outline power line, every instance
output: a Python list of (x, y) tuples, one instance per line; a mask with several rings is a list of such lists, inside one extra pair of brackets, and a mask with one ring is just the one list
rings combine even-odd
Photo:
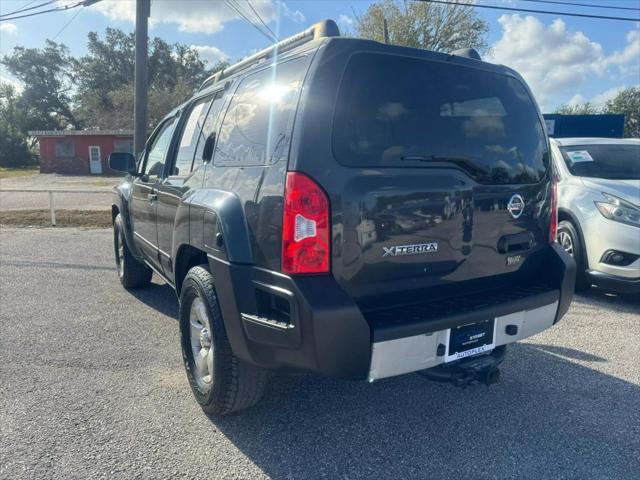
[(264, 35), (271, 41), (276, 41), (275, 35), (269, 30), (254, 22), (242, 8), (239, 2), (234, 0), (228, 0), (227, 4), (230, 4), (238, 14), (253, 26)]
[(274, 38), (275, 42), (276, 41), (278, 40), (277, 36), (273, 31), (262, 18), (253, 6), (251, 2), (251, 0), (247, 0), (247, 3), (250, 8), (258, 19), (262, 24), (271, 34)]
[(55, 2), (55, 0), (50, 0), (35, 6), (31, 7), (29, 6), (36, 2), (38, 0), (33, 0), (28, 3), (22, 7), (18, 9), (8, 13), (0, 14), (0, 17), (3, 17), (12, 15), (39, 8)]
[(271, 41), (277, 41), (269, 32), (265, 30), (259, 25), (255, 23), (241, 10), (230, 0), (224, 0), (225, 4), (231, 8), (240, 16), (249, 23), (261, 33)]
[(64, 31), (75, 19), (83, 10), (84, 9), (79, 9), (71, 18), (56, 34), (52, 39), (52, 41), (55, 41), (59, 35), (61, 35)]
[(606, 16), (574, 13), (529, 9), (510, 7), (503, 7), (488, 5), (464, 3), (448, 0), (416, 0), (419, 1), (447, 5), (455, 5), (476, 8), (482, 8), (498, 10), (533, 13), (553, 15), (576, 17), (611, 20), (628, 21), (639, 22), (640, 18), (620, 17)]
[(520, 0), (523, 1), (535, 3), (551, 4), (566, 5), (586, 7), (593, 8), (603, 8), (615, 10), (623, 10), (640, 11), (640, 8), (636, 7), (628, 7), (605, 5), (593, 4), (577, 3), (564, 1), (548, 0)]
[(55, 8), (33, 12), (27, 14), (9, 17), (9, 18), (4, 17), (4, 16), (0, 18), (0, 22), (35, 16), (46, 13), (64, 11), (79, 7), (88, 7), (102, 0), (84, 0), (76, 3), (62, 6)]

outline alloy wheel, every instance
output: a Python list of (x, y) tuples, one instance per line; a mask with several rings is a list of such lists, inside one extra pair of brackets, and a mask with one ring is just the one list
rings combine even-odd
[(213, 360), (214, 348), (212, 339), (210, 322), (205, 305), (200, 297), (195, 297), (191, 306), (189, 319), (190, 327), (190, 340), (194, 364), (194, 376), (199, 387), (204, 391), (210, 391), (213, 378)]
[(566, 252), (573, 257), (574, 255), (574, 247), (573, 240), (570, 234), (564, 231), (560, 231), (558, 234), (558, 240), (560, 244), (565, 251)]
[(124, 242), (125, 242), (123, 233), (120, 231), (117, 237), (116, 251), (117, 259), (116, 257), (117, 265), (117, 272), (120, 278), (124, 275), (124, 270), (125, 252), (124, 250), (125, 246)]

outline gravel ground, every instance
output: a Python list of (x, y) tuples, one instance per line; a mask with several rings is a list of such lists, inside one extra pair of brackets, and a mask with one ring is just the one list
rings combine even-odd
[(594, 291), (577, 298), (568, 315), (557, 327), (511, 348), (502, 370), (502, 382), (490, 388), (482, 386), (463, 389), (432, 383), (415, 374), (369, 384), (324, 379), (311, 376), (276, 376), (263, 402), (251, 410), (222, 419), (208, 419), (193, 401), (180, 360), (175, 294), (158, 280), (150, 288), (131, 294), (120, 288), (112, 263), (111, 234), (106, 230), (48, 229), (3, 229), (0, 233), (0, 478), (226, 478), (345, 479), (368, 478), (417, 479), (544, 478), (638, 478), (640, 459), (640, 300), (605, 295)]
[[(91, 194), (75, 193), (66, 193), (54, 194), (54, 204), (57, 209), (74, 209), (95, 210), (110, 209), (112, 196), (111, 191), (112, 187), (122, 181), (122, 177), (98, 176), (78, 176), (51, 174), (40, 174), (36, 175), (6, 178), (0, 180), (0, 189), (88, 189), (103, 190), (104, 193)], [(28, 210), (49, 208), (48, 193), (28, 192), (23, 193), (13, 192), (0, 193), (0, 210)]]

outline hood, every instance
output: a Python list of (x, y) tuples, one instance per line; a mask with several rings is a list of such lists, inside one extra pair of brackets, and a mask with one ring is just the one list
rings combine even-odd
[(616, 180), (581, 177), (581, 180), (585, 187), (593, 190), (610, 194), (622, 199), (635, 205), (640, 206), (640, 180)]

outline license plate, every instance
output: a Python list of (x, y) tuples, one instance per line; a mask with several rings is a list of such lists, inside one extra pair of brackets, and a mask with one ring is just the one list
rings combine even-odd
[(495, 347), (495, 319), (460, 326), (449, 330), (448, 335), (449, 339), (445, 361), (449, 362), (481, 353), (493, 350)]

